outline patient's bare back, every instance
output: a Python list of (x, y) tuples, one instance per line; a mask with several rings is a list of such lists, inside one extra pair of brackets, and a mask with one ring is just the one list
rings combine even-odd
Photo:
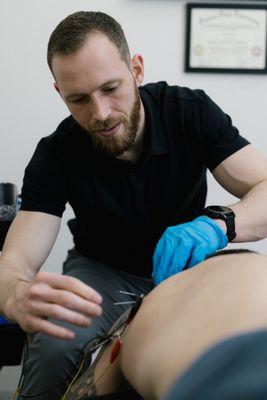
[(267, 256), (252, 253), (223, 255), (209, 259), (190, 270), (185, 271), (170, 278), (154, 289), (144, 300), (142, 306), (125, 335), (121, 353), (121, 365), (123, 373), (132, 385), (147, 399), (159, 399), (166, 393), (176, 378), (203, 352), (220, 340), (239, 333), (260, 328), (267, 326)]

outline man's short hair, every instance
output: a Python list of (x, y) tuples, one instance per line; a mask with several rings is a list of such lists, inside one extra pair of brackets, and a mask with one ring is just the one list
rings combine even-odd
[(52, 33), (48, 42), (47, 55), (47, 60), (49, 67), (52, 73), (52, 60), (54, 55), (68, 55), (75, 52), (81, 48), (91, 33), (104, 33), (117, 48), (123, 61), (130, 67), (130, 51), (123, 31), (120, 24), (113, 18), (105, 13), (88, 11), (79, 11), (68, 16), (60, 22)]

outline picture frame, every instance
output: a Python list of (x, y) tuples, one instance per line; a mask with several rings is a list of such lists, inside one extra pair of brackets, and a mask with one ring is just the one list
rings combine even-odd
[(188, 3), (186, 6), (186, 35), (185, 58), (185, 72), (191, 72), (244, 73), (267, 73), (267, 4), (259, 4), (207, 3)]

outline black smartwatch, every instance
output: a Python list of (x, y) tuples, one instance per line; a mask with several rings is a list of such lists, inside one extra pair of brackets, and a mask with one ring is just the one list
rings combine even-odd
[(229, 242), (230, 242), (236, 237), (235, 226), (235, 214), (231, 208), (224, 206), (213, 205), (206, 207), (204, 210), (204, 215), (205, 215), (213, 219), (219, 219), (224, 220), (226, 224), (227, 230), (226, 234)]

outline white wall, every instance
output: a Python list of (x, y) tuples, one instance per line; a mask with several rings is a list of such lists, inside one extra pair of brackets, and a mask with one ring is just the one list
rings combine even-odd
[[(169, 83), (204, 89), (226, 112), (230, 114), (242, 133), (266, 154), (267, 150), (267, 143), (265, 119), (267, 100), (267, 88), (266, 75), (192, 74), (183, 72), (184, 59), (185, 1), (177, 0), (48, 0), (0, 0), (0, 39), (1, 43), (0, 82), (1, 139), (0, 146), (0, 181), (11, 181), (21, 187), (24, 169), (40, 137), (50, 134), (58, 124), (68, 113), (52, 86), (53, 81), (46, 63), (46, 48), (49, 35), (59, 21), (72, 12), (79, 10), (99, 10), (113, 15), (122, 25), (128, 38), (132, 54), (139, 52), (144, 56), (146, 69), (146, 82), (166, 79)], [(66, 227), (66, 220), (73, 214), (68, 209), (63, 220), (62, 228), (56, 244), (45, 266), (49, 270), (59, 271), (67, 249), (71, 246), (71, 238)], [(209, 177), (210, 183), (208, 202), (224, 204), (232, 202), (232, 198), (221, 189)], [(266, 252), (266, 240), (248, 246)]]

